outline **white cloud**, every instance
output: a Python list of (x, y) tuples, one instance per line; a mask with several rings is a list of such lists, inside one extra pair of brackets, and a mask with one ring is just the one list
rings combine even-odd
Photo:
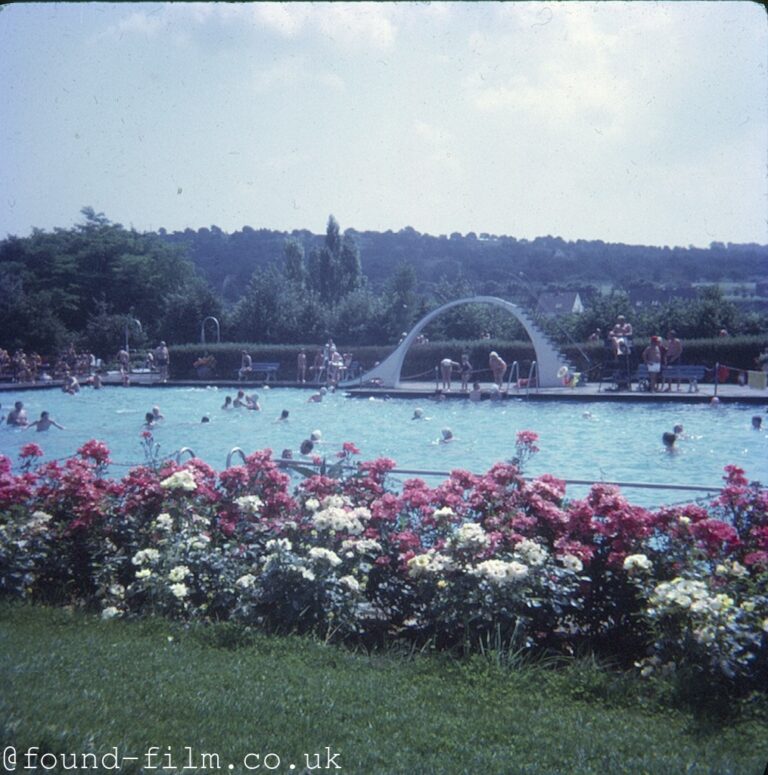
[(287, 39), (306, 38), (316, 35), (334, 45), (353, 50), (369, 48), (386, 49), (394, 43), (397, 31), (395, 18), (401, 11), (396, 3), (360, 2), (303, 3), (275, 3), (271, 2), (223, 3), (169, 3), (128, 14), (109, 30), (109, 34), (133, 34), (145, 37), (154, 37), (163, 30), (174, 32), (191, 31), (216, 24), (266, 31)]

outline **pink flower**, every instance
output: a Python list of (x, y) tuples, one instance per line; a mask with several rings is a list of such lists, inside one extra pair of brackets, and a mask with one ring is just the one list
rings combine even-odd
[(35, 457), (42, 457), (44, 453), (42, 449), (38, 445), (34, 443), (26, 443), (21, 449), (19, 453), (19, 458), (24, 459)]
[(98, 465), (106, 465), (110, 463), (109, 450), (107, 446), (104, 442), (96, 440), (89, 440), (76, 451), (84, 459), (90, 459)]
[(516, 436), (516, 446), (526, 448), (531, 452), (538, 452), (539, 448), (535, 444), (538, 440), (538, 434), (532, 431), (523, 430), (525, 431), (519, 431)]

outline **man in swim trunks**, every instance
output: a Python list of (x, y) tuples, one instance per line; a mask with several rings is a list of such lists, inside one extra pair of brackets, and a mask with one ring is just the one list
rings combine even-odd
[(9, 412), (5, 424), (23, 427), (27, 426), (28, 422), (26, 411), (24, 408), (23, 402), (19, 401), (15, 401), (14, 409)]
[(657, 388), (657, 384), (661, 369), (662, 360), (661, 341), (659, 336), (652, 336), (649, 344), (643, 352), (642, 357), (643, 361), (647, 367), (649, 376), (649, 388), (650, 392), (655, 392)]
[[(677, 336), (676, 331), (670, 330), (667, 334), (667, 338), (662, 348), (663, 358), (663, 368), (666, 380), (663, 379), (662, 382), (666, 381), (666, 385), (665, 392), (671, 392), (671, 371), (667, 368), (678, 364), (682, 355), (683, 347), (681, 340)], [(677, 391), (680, 391), (680, 379), (678, 374), (677, 381)]]

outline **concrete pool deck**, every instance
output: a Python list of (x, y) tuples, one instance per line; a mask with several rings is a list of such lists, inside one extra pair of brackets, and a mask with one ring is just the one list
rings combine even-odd
[[(521, 399), (535, 401), (614, 402), (646, 402), (709, 403), (715, 394), (724, 403), (737, 403), (768, 406), (768, 390), (758, 390), (735, 384), (698, 383), (698, 392), (689, 392), (687, 385), (682, 385), (678, 392), (674, 387), (671, 392), (653, 393), (637, 390), (635, 385), (632, 390), (608, 390), (608, 384), (588, 383), (575, 388), (566, 387), (519, 389), (514, 388), (502, 393), (503, 399)], [(300, 383), (293, 381), (272, 381), (268, 383), (260, 381), (210, 380), (170, 380), (163, 383), (133, 384), (129, 387), (141, 388), (150, 387), (168, 388), (213, 387), (230, 390), (242, 389), (249, 391), (287, 387), (317, 391), (322, 386), (316, 383)], [(435, 394), (435, 382), (405, 382), (397, 388), (359, 387), (338, 388), (345, 394), (355, 397), (428, 399)], [(47, 382), (24, 383), (0, 382), (0, 393), (61, 388), (62, 381), (56, 380)], [(455, 387), (445, 394), (447, 400), (467, 400), (468, 394)], [(484, 400), (488, 399), (492, 386), (491, 382), (481, 382)], [(107, 385), (104, 389), (126, 389), (119, 385)], [(83, 391), (89, 391), (90, 387), (83, 387)]]

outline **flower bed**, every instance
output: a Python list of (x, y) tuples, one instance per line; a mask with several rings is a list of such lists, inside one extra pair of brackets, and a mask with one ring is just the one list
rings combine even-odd
[[(34, 443), (23, 447), (18, 471), (0, 455), (0, 595), (98, 607), (105, 618), (158, 614), (185, 619), (229, 620), (276, 631), (313, 632), (372, 645), (395, 638), (443, 649), (545, 649), (565, 654), (591, 649), (649, 674), (689, 668), (740, 691), (768, 685), (768, 496), (737, 467), (727, 466), (722, 494), (708, 504), (667, 507), (651, 511), (628, 504), (616, 487), (595, 484), (586, 498), (567, 500), (564, 482), (548, 474), (525, 482), (520, 470), (536, 449), (536, 434), (518, 433), (515, 462), (495, 464), (484, 476), (457, 470), (434, 489), (417, 478), (391, 487), (392, 460), (381, 459), (306, 477), (295, 485), (267, 450), (251, 454), (242, 465), (218, 473), (202, 461), (158, 464), (153, 457), (118, 481), (106, 477), (110, 453), (102, 442), (90, 441), (70, 460), (37, 465), (41, 450)], [(358, 451), (347, 442), (338, 455), (348, 465)], [(151, 454), (151, 436), (143, 441)]]

